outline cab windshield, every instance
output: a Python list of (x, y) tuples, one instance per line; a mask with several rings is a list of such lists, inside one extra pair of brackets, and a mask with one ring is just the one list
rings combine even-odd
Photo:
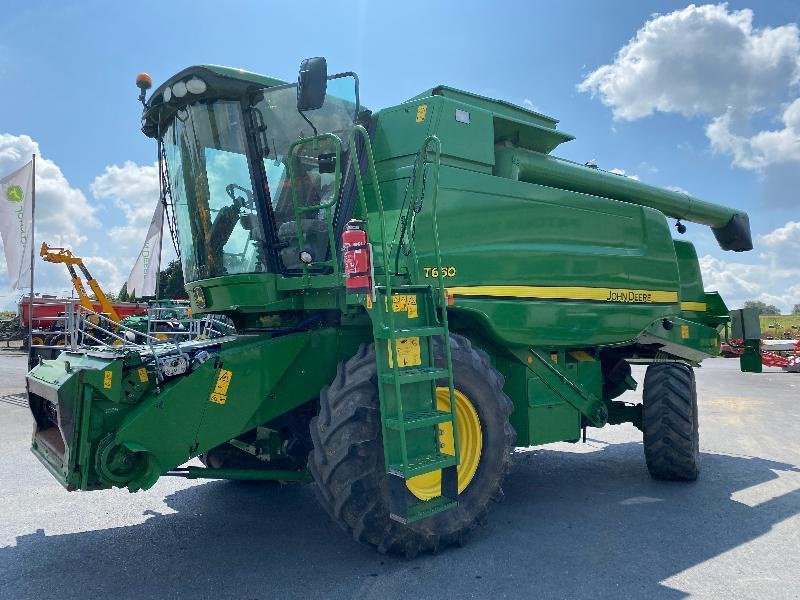
[[(289, 149), (297, 140), (324, 133), (335, 133), (342, 141), (341, 165), (348, 164), (347, 146), (357, 113), (357, 85), (353, 76), (331, 77), (324, 105), (319, 110), (305, 112), (308, 122), (296, 110), (296, 85), (266, 88), (250, 99), (251, 115), (245, 115), (241, 101), (204, 99), (179, 109), (163, 134), (164, 151), (185, 281), (189, 282), (224, 275), (265, 272), (271, 263), (268, 255), (275, 247), (282, 272), (300, 269), (298, 231), (292, 188), (296, 187), (298, 206), (313, 208), (302, 211), (300, 222), (305, 248), (321, 260), (331, 254), (324, 206), (334, 198), (334, 172), (325, 166), (336, 151), (330, 138), (301, 145), (292, 152), (293, 162), (289, 169)], [(252, 127), (258, 157), (254, 162), (264, 170), (251, 174), (248, 161), (247, 127)], [(258, 194), (266, 188), (270, 203), (264, 215)]]
[(230, 274), (263, 272), (266, 268), (263, 225), (252, 191), (250, 172), (248, 166), (241, 105), (238, 101), (199, 101), (180, 109), (164, 135), (164, 146), (185, 282)]

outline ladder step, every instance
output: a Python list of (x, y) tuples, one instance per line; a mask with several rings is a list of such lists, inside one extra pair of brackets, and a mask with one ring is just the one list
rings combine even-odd
[(398, 476), (402, 476), (406, 480), (415, 476), (457, 465), (456, 457), (436, 452), (435, 453), (418, 457), (410, 460), (408, 466), (404, 469), (402, 465), (395, 464), (389, 465), (388, 473)]
[(382, 382), (387, 383), (394, 383), (396, 376), (399, 380), (400, 384), (407, 384), (428, 381), (434, 381), (438, 379), (446, 379), (450, 376), (450, 371), (444, 368), (428, 367), (419, 367), (415, 368), (404, 368), (380, 375)]
[(420, 411), (405, 414), (403, 422), (396, 418), (386, 418), (386, 426), (394, 430), (410, 430), (422, 428), (452, 421), (452, 414), (448, 411), (431, 410), (427, 411)]
[[(395, 330), (395, 336), (399, 338), (412, 337), (426, 337), (440, 335), (445, 335), (445, 329), (441, 326), (429, 326)], [(391, 330), (387, 327), (375, 332), (375, 339), (391, 339)]]
[(390, 518), (403, 524), (410, 524), (448, 509), (453, 508), (458, 504), (456, 500), (442, 496), (438, 496), (426, 501), (420, 501), (406, 508), (406, 516), (390, 513)]

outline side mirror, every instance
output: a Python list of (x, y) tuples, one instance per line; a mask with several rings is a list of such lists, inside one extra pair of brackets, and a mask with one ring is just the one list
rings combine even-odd
[(327, 84), (327, 65), (325, 57), (306, 58), (301, 64), (298, 77), (297, 92), (297, 107), (298, 111), (304, 111), (315, 110), (321, 108), (325, 99)]

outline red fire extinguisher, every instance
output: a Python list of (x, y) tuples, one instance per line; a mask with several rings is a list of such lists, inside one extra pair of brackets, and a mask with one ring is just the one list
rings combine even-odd
[(353, 293), (366, 293), (371, 292), (372, 286), (371, 266), (372, 260), (370, 243), (369, 245), (367, 235), (363, 227), (363, 221), (352, 219), (347, 224), (342, 234), (343, 255), (346, 290)]

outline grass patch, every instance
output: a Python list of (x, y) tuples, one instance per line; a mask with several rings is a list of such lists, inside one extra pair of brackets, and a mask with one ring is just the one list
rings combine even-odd
[(800, 338), (800, 315), (784, 316), (767, 316), (763, 315), (759, 317), (762, 337), (776, 339), (796, 339)]

